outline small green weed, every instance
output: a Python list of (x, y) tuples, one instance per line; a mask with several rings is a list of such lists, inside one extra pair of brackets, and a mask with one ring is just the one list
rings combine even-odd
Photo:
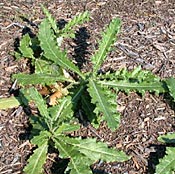
[[(98, 77), (97, 72), (115, 40), (115, 39), (120, 27), (120, 19), (114, 19), (103, 34), (98, 50), (95, 55), (91, 58), (94, 64), (93, 72), (90, 72), (83, 74), (75, 64), (74, 65), (67, 56), (66, 51), (60, 48), (62, 42), (65, 37), (74, 37), (74, 30), (71, 29), (76, 25), (88, 20), (89, 18), (89, 13), (85, 12), (77, 16), (69, 22), (66, 25), (63, 30), (58, 29), (55, 21), (47, 10), (43, 8), (47, 18), (42, 21), (39, 27), (39, 34), (34, 38), (32, 38), (27, 34), (23, 36), (20, 42), (19, 52), (15, 54), (19, 57), (25, 57), (30, 59), (35, 70), (34, 74), (19, 74), (13, 75), (13, 79), (17, 79), (19, 84), (23, 86), (40, 84), (44, 87), (53, 86), (55, 91), (50, 97), (50, 101), (48, 105), (46, 101), (38, 91), (34, 87), (25, 89), (20, 91), (23, 97), (24, 95), (28, 101), (28, 102), (33, 101), (36, 105), (39, 111), (39, 115), (31, 117), (32, 131), (33, 138), (31, 139), (31, 143), (36, 145), (37, 149), (33, 153), (28, 161), (28, 165), (24, 168), (24, 172), (28, 174), (43, 173), (43, 166), (46, 161), (49, 146), (55, 147), (59, 152), (59, 156), (70, 160), (66, 171), (70, 170), (70, 174), (87, 173), (92, 173), (90, 166), (92, 164), (99, 159), (109, 162), (112, 161), (124, 161), (130, 158), (125, 153), (112, 148), (108, 148), (106, 144), (101, 142), (96, 142), (96, 140), (91, 138), (84, 139), (78, 138), (72, 138), (67, 135), (68, 132), (77, 130), (80, 126), (79, 124), (73, 116), (78, 107), (81, 106), (83, 111), (86, 113), (90, 121), (98, 124), (101, 111), (104, 113), (104, 118), (113, 130), (118, 127), (119, 121), (118, 113), (116, 115), (115, 98), (111, 91), (102, 84), (96, 82), (104, 82), (104, 77)], [(77, 74), (77, 81), (72, 77), (67, 75), (69, 71), (71, 71)], [(36, 53), (40, 49), (40, 57), (35, 57)], [(106, 101), (106, 97), (108, 97), (113, 96), (109, 101)], [(93, 112), (95, 108), (95, 114)]]

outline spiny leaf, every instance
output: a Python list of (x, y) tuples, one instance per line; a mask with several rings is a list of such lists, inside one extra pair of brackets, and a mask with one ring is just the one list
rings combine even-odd
[(57, 30), (57, 23), (54, 17), (52, 17), (52, 16), (48, 10), (43, 6), (42, 5), (42, 9), (47, 18), (50, 23), (51, 26), (55, 32), (56, 34)]
[(61, 75), (61, 71), (62, 72), (60, 67), (54, 63), (47, 60), (48, 61), (40, 59), (36, 59), (35, 62), (35, 73), (38, 74), (50, 74), (57, 75)]
[(165, 81), (167, 85), (170, 92), (170, 94), (173, 98), (175, 102), (175, 79), (174, 78), (170, 78)]
[(58, 138), (54, 138), (55, 146), (59, 149), (61, 157), (65, 158), (69, 158), (70, 156), (70, 162), (68, 166), (71, 170), (71, 174), (73, 174), (76, 172), (81, 174), (86, 171), (86, 172), (91, 173), (90, 166), (91, 164), (97, 160), (101, 159), (107, 162), (118, 161), (122, 162), (127, 160), (130, 158), (123, 152), (115, 150), (117, 149), (108, 148), (106, 144), (101, 142), (96, 142), (96, 140), (90, 138), (86, 139), (74, 138), (64, 137), (60, 137)]
[(35, 136), (31, 139), (31, 143), (37, 145), (39, 147), (46, 143), (48, 143), (50, 136), (51, 138), (51, 133), (47, 131), (41, 131), (39, 135)]
[(70, 122), (70, 120), (72, 120), (73, 113), (74, 113), (72, 109), (72, 100), (70, 96), (68, 96), (61, 99), (58, 101), (59, 103), (58, 105), (54, 106), (51, 108), (49, 110), (52, 120), (52, 123), (55, 131), (63, 122)]
[(92, 99), (92, 101), (91, 102), (96, 105), (95, 113), (98, 114), (101, 112), (103, 113), (103, 116), (105, 120), (106, 120), (109, 127), (113, 130), (114, 130), (117, 128), (118, 128), (120, 120), (120, 116), (117, 112), (116, 110), (116, 106), (115, 95), (110, 93), (112, 92), (107, 88), (103, 88), (98, 84), (95, 81), (91, 80), (90, 81), (88, 87), (88, 91)]
[(175, 144), (175, 133), (169, 133), (165, 135), (163, 135), (158, 137), (158, 141), (168, 144)]
[(140, 83), (134, 82), (123, 81), (121, 80), (117, 81), (113, 80), (115, 81), (98, 81), (98, 84), (104, 85), (115, 89), (117, 90), (121, 90), (127, 92), (132, 91), (130, 90), (140, 92), (142, 94), (143, 94), (147, 91), (160, 93), (165, 92), (165, 87), (164, 89), (163, 83), (159, 82), (151, 82), (153, 83), (149, 82), (149, 83), (144, 82)]
[(63, 124), (59, 126), (59, 127), (54, 133), (54, 135), (58, 136), (57, 135), (59, 134), (72, 132), (77, 130), (80, 129), (80, 125), (76, 123), (77, 124), (73, 123), (68, 123), (70, 124), (66, 123), (63, 123)]
[(89, 20), (90, 16), (89, 12), (87, 11), (84, 12), (77, 15), (66, 24), (64, 28), (60, 31), (62, 33), (63, 37), (69, 37), (67, 36), (71, 37), (74, 37), (74, 31), (71, 29), (77, 25), (84, 23), (84, 22)]
[(39, 110), (40, 114), (43, 118), (47, 124), (50, 129), (51, 127), (51, 119), (49, 115), (49, 114), (45, 101), (42, 97), (40, 93), (34, 88), (29, 88), (28, 91), (29, 95), (32, 101), (33, 100), (37, 106)]
[(17, 107), (21, 105), (27, 106), (30, 99), (30, 96), (29, 98), (27, 90), (23, 89), (20, 89), (18, 97), (10, 96), (12, 97), (6, 98), (1, 98), (0, 101), (0, 109), (5, 109)]
[(92, 174), (92, 172), (90, 168), (90, 164), (92, 164), (90, 160), (89, 159), (85, 159), (84, 156), (81, 156), (79, 155), (78, 159), (75, 155), (72, 159), (71, 157), (71, 160), (68, 166), (67, 170), (71, 169), (71, 170), (70, 174), (84, 174), (84, 173), (88, 174)]
[(115, 80), (124, 80), (134, 82), (151, 82), (155, 81), (153, 82), (158, 82), (160, 81), (160, 77), (157, 76), (152, 73), (152, 72), (145, 70), (142, 69), (141, 66), (139, 66), (137, 67), (131, 71), (129, 71), (125, 68), (119, 70), (113, 73), (109, 72), (108, 72), (104, 74), (100, 74), (97, 78), (102, 80), (107, 79), (110, 81)]
[(13, 55), (16, 59), (17, 60), (21, 59), (22, 58), (23, 58), (22, 54), (20, 52), (16, 51), (15, 51)]
[(75, 87), (71, 90), (73, 91), (70, 91), (70, 92), (72, 99), (73, 109), (76, 109), (78, 102), (80, 99), (85, 88), (85, 85), (76, 85), (78, 86), (73, 86)]
[(105, 59), (111, 48), (111, 46), (116, 40), (116, 35), (119, 31), (121, 23), (119, 19), (115, 18), (117, 19), (112, 20), (112, 21), (109, 26), (103, 34), (102, 32), (102, 39), (99, 43), (99, 47), (95, 54), (92, 56), (91, 60), (94, 66), (93, 69), (93, 71), (96, 75), (96, 73), (100, 68), (101, 65)]
[(60, 75), (61, 76), (56, 75), (44, 74), (26, 74), (18, 73), (20, 74), (15, 74), (11, 77), (14, 79), (17, 79), (19, 84), (23, 85), (36, 84), (44, 84), (42, 85), (48, 84), (46, 85), (52, 84), (58, 81), (63, 82), (67, 81), (68, 82), (74, 82), (70, 79), (66, 78), (65, 77)]
[(63, 68), (71, 70), (75, 72), (83, 78), (84, 78), (84, 75), (79, 71), (78, 67), (75, 66), (67, 57), (66, 53), (60, 50), (60, 49), (57, 45), (55, 36), (52, 29), (51, 28), (50, 23), (45, 19), (40, 25), (39, 29), (39, 33), (38, 38), (39, 38), (41, 47), (44, 51), (44, 55), (47, 59), (52, 61), (59, 65)]
[(91, 97), (87, 94), (84, 92), (81, 96), (81, 100), (82, 108), (86, 114), (91, 124), (96, 128), (100, 125), (98, 124), (100, 120), (98, 119), (97, 115), (93, 112), (95, 108), (95, 105), (91, 103)]
[(156, 174), (170, 174), (175, 173), (172, 171), (175, 171), (175, 148), (173, 147), (167, 147), (166, 150), (166, 155), (164, 156), (165, 157), (159, 160), (159, 164), (156, 167)]
[(29, 34), (25, 34), (22, 38), (20, 42), (20, 46), (19, 49), (21, 52), (23, 56), (23, 57), (30, 58), (34, 59), (33, 53), (34, 54), (32, 49), (30, 48), (31, 44), (31, 40)]
[(7, 98), (0, 98), (0, 109), (7, 109), (16, 107), (20, 106), (21, 103), (19, 102), (19, 98), (13, 97), (14, 96)]
[[(92, 171), (90, 170), (90, 166), (92, 163), (92, 161), (84, 156), (83, 154), (79, 153), (78, 149), (73, 146), (72, 146), (68, 144), (64, 141), (65, 136), (60, 136), (57, 138), (53, 138), (53, 140), (55, 144), (55, 148), (57, 148), (59, 150), (60, 154), (59, 154), (61, 158), (70, 158), (70, 161), (67, 168), (67, 172), (70, 168), (71, 169), (70, 174), (81, 174), (83, 173), (92, 174)], [(78, 140), (74, 139), (72, 141), (76, 142)]]
[(44, 144), (40, 146), (40, 147), (35, 150), (34, 151), (33, 155), (31, 155), (28, 161), (28, 165), (24, 168), (24, 172), (27, 174), (43, 174), (43, 166), (46, 161), (48, 146), (47, 143), (44, 143)]
[(102, 85), (108, 86), (108, 87), (116, 89), (118, 92), (118, 90), (122, 90), (126, 92), (130, 92), (132, 90), (139, 92), (143, 94), (147, 91), (153, 92), (160, 93), (167, 91), (165, 84), (161, 81), (159, 77), (150, 72), (151, 71), (142, 70), (141, 67), (138, 67), (133, 70), (134, 71), (129, 71), (126, 69), (124, 69), (117, 71), (114, 73), (107, 72), (107, 73), (98, 77), (98, 83)]
[(43, 131), (48, 130), (48, 127), (43, 118), (37, 115), (31, 115), (30, 118), (30, 124), (32, 125), (31, 134), (32, 136), (36, 136), (40, 134), (39, 133)]
[(73, 138), (66, 137), (65, 136), (63, 141), (65, 142), (65, 143), (75, 147), (79, 152), (83, 154), (87, 157), (93, 161), (95, 161), (98, 159), (99, 159), (103, 160), (107, 162), (111, 162), (115, 161), (122, 162), (128, 160), (129, 158), (124, 152), (116, 150), (117, 149), (108, 148), (106, 144), (102, 142), (96, 142), (96, 140), (91, 138), (84, 139), (76, 138), (76, 142)]
[(36, 104), (39, 110), (41, 115), (44, 117), (48, 118), (49, 116), (49, 115), (46, 104), (40, 93), (34, 88), (29, 88), (29, 90), (28, 90), (31, 100), (33, 100)]

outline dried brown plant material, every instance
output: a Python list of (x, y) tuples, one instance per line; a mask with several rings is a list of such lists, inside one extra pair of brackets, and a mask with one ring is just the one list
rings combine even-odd
[(62, 91), (60, 90), (58, 90), (52, 94), (49, 99), (50, 101), (49, 100), (49, 105), (51, 105), (52, 106), (57, 104), (57, 102), (58, 104), (57, 99), (60, 99), (63, 95)]
[(44, 87), (43, 86), (41, 90), (39, 90), (39, 93), (42, 95), (49, 95), (51, 93), (49, 89), (45, 86)]

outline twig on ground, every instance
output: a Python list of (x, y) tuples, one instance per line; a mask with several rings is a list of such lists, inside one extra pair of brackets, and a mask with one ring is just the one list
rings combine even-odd
[(12, 23), (5, 27), (0, 26), (0, 30), (5, 30), (13, 26), (17, 26), (21, 28), (25, 28), (25, 26), (20, 24), (21, 23), (14, 23), (16, 22)]

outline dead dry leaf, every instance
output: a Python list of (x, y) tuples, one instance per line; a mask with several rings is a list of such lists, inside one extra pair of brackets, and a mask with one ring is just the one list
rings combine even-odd
[(57, 104), (57, 102), (58, 104), (57, 99), (60, 99), (63, 95), (63, 93), (59, 90), (58, 90), (50, 96), (49, 101), (50, 99), (49, 105), (53, 106)]

